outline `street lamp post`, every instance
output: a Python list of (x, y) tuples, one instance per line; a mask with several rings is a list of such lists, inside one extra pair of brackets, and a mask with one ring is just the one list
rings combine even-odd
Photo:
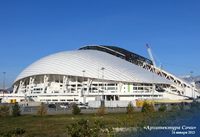
[(6, 72), (3, 72), (3, 88), (5, 91), (5, 84), (6, 76)]
[(98, 70), (98, 92), (97, 90), (98, 94), (97, 98), (99, 102), (99, 90), (100, 92), (99, 81), (100, 81), (99, 78), (100, 80), (99, 75), (99, 67)]
[(102, 72), (102, 101), (101, 106), (105, 106), (105, 103), (104, 100), (105, 102), (104, 97), (104, 82), (103, 84), (104, 80), (104, 72), (105, 68), (103, 67), (101, 68)]
[(87, 71), (83, 70), (82, 72), (83, 74), (82, 87), (82, 91), (83, 103), (85, 103), (85, 98), (84, 89), (84, 85), (85, 73)]
[(4, 99), (5, 86), (6, 76), (6, 72), (3, 72), (3, 97)]
[(192, 96), (193, 100), (195, 97), (194, 96), (194, 92), (195, 82), (193, 78), (193, 73), (195, 72), (191, 71), (190, 70), (190, 75), (192, 82)]

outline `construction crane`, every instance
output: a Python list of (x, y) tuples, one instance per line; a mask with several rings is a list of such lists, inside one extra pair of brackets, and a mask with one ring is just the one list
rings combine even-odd
[(153, 63), (153, 66), (156, 67), (156, 63), (152, 53), (151, 49), (147, 43), (146, 45), (149, 56)]

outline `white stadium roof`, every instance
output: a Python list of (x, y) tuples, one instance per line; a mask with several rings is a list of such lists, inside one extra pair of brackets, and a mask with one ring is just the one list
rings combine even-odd
[[(85, 70), (84, 75), (86, 77), (93, 78), (102, 79), (102, 73), (104, 73), (104, 75), (103, 79), (106, 80), (118, 81), (127, 82), (152, 83), (160, 83), (171, 84), (171, 82), (165, 79), (138, 66), (117, 57), (104, 52), (93, 50), (77, 50), (75, 51), (70, 51), (62, 52), (50, 55), (39, 60), (29, 66), (23, 71), (22, 71), (16, 79), (15, 82), (19, 80), (30, 76), (48, 74), (56, 74), (63, 75), (78, 76), (83, 77), (83, 70)], [(100, 69), (105, 67), (104, 71)]]

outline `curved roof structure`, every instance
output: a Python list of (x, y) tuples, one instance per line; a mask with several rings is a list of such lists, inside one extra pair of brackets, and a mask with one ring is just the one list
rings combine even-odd
[(114, 46), (97, 45), (87, 45), (89, 46), (85, 46), (79, 49), (80, 50), (96, 50), (105, 52), (115, 56), (126, 60), (127, 61), (128, 61), (137, 65), (137, 64), (145, 62), (149, 64), (153, 65), (152, 61), (144, 57), (137, 54), (121, 48)]
[[(127, 82), (151, 83), (156, 83), (171, 84), (171, 82), (148, 71), (139, 67), (139, 66), (133, 64), (129, 62), (117, 57), (101, 51), (91, 50), (77, 50), (75, 51), (70, 51), (62, 52), (50, 55), (39, 60), (29, 66), (23, 71), (19, 75), (16, 79), (15, 82), (27, 77), (36, 75), (55, 74), (63, 75), (78, 76), (83, 77), (83, 70), (85, 71), (84, 74), (85, 77), (96, 78), (107, 80)], [(104, 67), (104, 70), (100, 69)]]

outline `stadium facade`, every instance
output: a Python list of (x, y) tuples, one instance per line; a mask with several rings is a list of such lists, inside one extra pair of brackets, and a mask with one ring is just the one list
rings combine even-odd
[(80, 102), (85, 103), (102, 100), (110, 102), (116, 102), (113, 104), (118, 105), (123, 104), (127, 105), (127, 102), (146, 99), (149, 100), (182, 100), (200, 97), (199, 90), (193, 85), (185, 81), (166, 71), (154, 66), (151, 60), (121, 48), (112, 46), (93, 45), (83, 47), (78, 50), (61, 52), (47, 56), (33, 63), (20, 73), (14, 82), (13, 87), (13, 93), (3, 98), (4, 101), (11, 99), (15, 99), (19, 102), (27, 100), (32, 101), (49, 103), (68, 102)]

